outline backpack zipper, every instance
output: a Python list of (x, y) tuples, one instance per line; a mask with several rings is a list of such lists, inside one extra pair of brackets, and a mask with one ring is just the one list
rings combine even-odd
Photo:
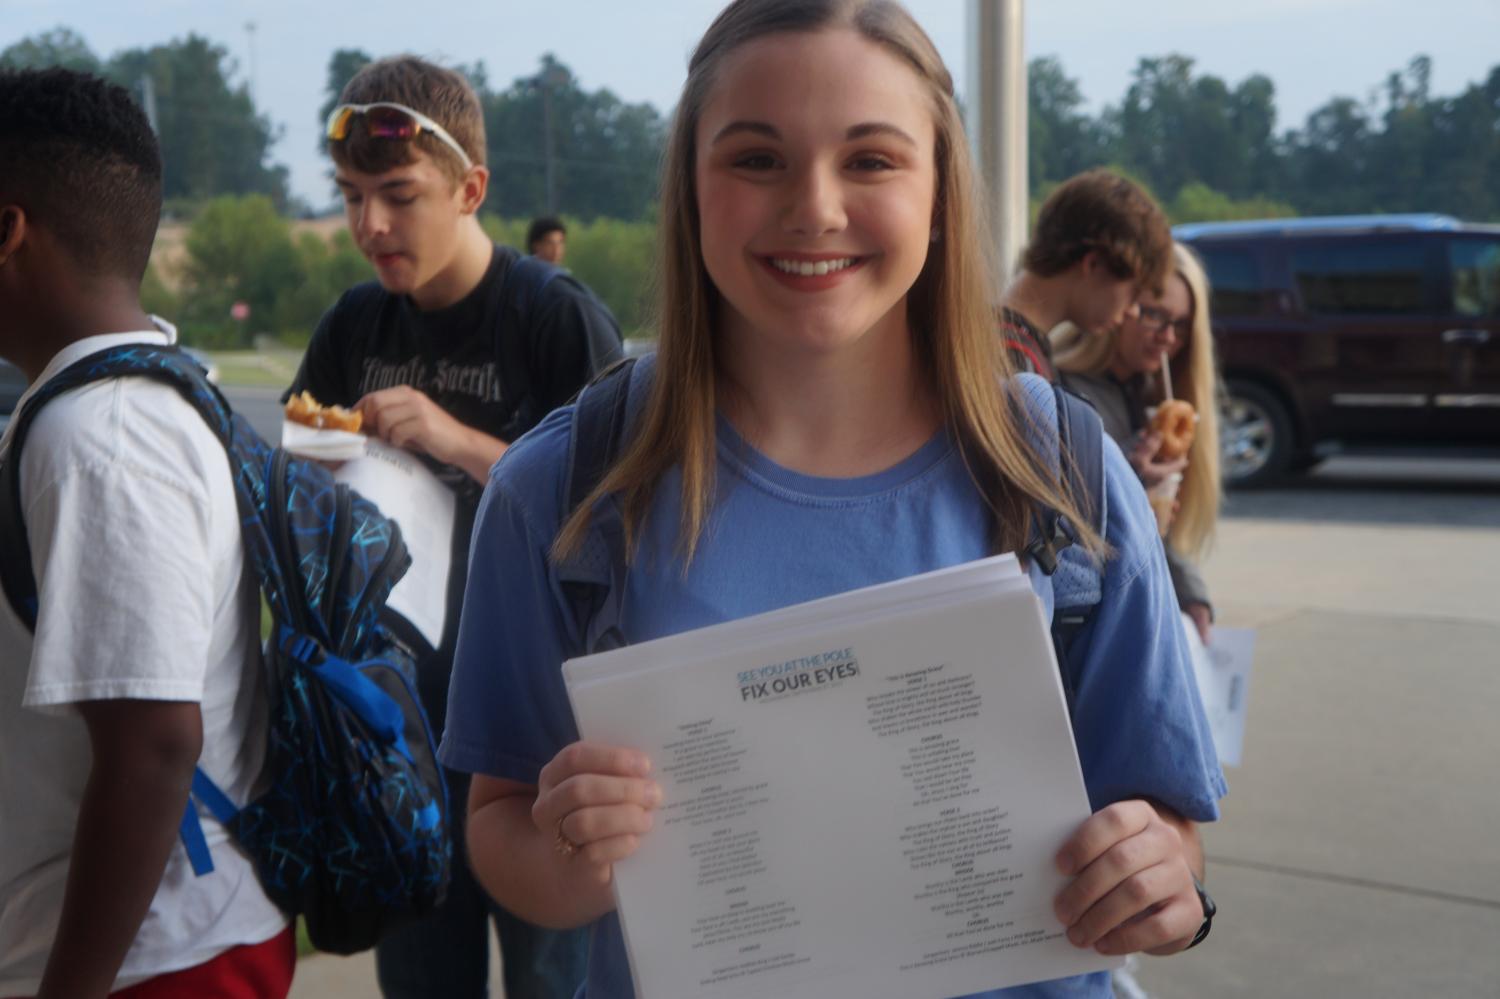
[[(363, 612), (372, 594), (386, 590), (387, 597), (389, 592), (384, 585), (400, 555), (405, 554), (404, 542), (399, 524), (394, 520), (388, 520), (391, 534), (387, 549), (380, 562), (370, 574), (351, 619), (357, 621), (363, 616)], [(355, 636), (350, 632), (345, 634), (345, 642), (341, 643), (340, 654), (348, 659), (351, 651), (346, 645)]]
[[(272, 452), (271, 473), (268, 490), (277, 528), (274, 540), (280, 556), (283, 591), (280, 597), (292, 620), (291, 624), (301, 634), (307, 634), (307, 622), (301, 606), (300, 596), (295, 598), (286, 590), (295, 582), (286, 576), (286, 572), (299, 573), (293, 557), (292, 548), (287, 532), (289, 528), (285, 477), (290, 459), (289, 453), (279, 448)], [(280, 608), (272, 607), (273, 617), (279, 617)], [(300, 589), (300, 579), (295, 583)]]

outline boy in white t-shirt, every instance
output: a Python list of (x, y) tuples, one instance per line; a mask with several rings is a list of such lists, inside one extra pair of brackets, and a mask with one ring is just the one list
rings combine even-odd
[[(245, 570), (233, 487), (223, 447), (190, 405), (169, 387), (138, 379), (115, 379), (64, 393), (39, 412), (19, 460), (22, 508), (39, 595), (35, 634), (0, 600), (0, 995), (94, 999), (121, 988), (132, 999), (195, 995), (286, 996), (296, 956), (286, 918), (264, 894), (250, 864), (213, 819), (202, 817), (216, 870), (195, 878), (177, 836), (196, 764), (238, 802), (246, 800), (262, 764), (267, 706), (259, 655), (257, 594)], [(139, 292), (161, 207), (161, 161), (150, 127), (125, 90), (88, 75), (56, 69), (0, 73), (0, 354), (24, 371), (33, 390), (70, 364), (107, 346), (172, 339), (140, 310)], [(9, 460), (9, 438), (0, 441), (0, 460)]]

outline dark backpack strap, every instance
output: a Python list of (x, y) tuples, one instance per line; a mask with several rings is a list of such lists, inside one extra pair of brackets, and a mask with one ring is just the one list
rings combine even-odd
[[(625, 645), (620, 626), (626, 559), (624, 531), (618, 508), (611, 499), (596, 505), (587, 535), (578, 553), (555, 567), (556, 574), (569, 606), (578, 637), (578, 654), (588, 654)], [(631, 392), (637, 373), (636, 358), (624, 358), (604, 370), (580, 393), (573, 410), (565, 492), (567, 503), (565, 517), (576, 511), (595, 489), (621, 453), (632, 425)]]
[(29, 630), (34, 630), (37, 616), (37, 591), (21, 501), (20, 456), (32, 423), (45, 405), (64, 392), (95, 381), (120, 377), (147, 377), (173, 386), (193, 405), (228, 448), (233, 426), (228, 405), (207, 379), (200, 365), (175, 347), (145, 344), (133, 344), (106, 349), (81, 359), (52, 377), (28, 400), (16, 418), (9, 450), (0, 466), (0, 578), (8, 600)]
[(521, 427), (528, 427), (545, 414), (524, 412), (530, 402), (532, 382), (530, 376), (534, 329), (534, 309), (547, 287), (564, 272), (550, 263), (531, 256), (521, 255), (508, 247), (496, 247), (495, 252), (512, 257), (503, 280), (496, 283), (488, 308), (501, 391), (505, 401), (515, 403), (513, 420)]

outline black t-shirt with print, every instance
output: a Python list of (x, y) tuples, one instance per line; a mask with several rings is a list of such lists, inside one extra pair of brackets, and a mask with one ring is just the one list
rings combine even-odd
[[(321, 404), (352, 406), (368, 393), (405, 384), (420, 390), (461, 423), (510, 443), (537, 424), (548, 412), (572, 398), (594, 374), (622, 355), (620, 331), (608, 309), (566, 272), (555, 273), (531, 302), (521, 305), (525, 291), (507, 286), (507, 277), (518, 256), (512, 249), (497, 246), (485, 275), (471, 293), (450, 307), (423, 312), (405, 295), (390, 294), (374, 281), (351, 289), (322, 317), (288, 394), (309, 391)], [(438, 674), (445, 689), (467, 570), (469, 539), (482, 486), (460, 469), (429, 460), (431, 468), (457, 495), (446, 631), (431, 668), (424, 664), (424, 679)], [(436, 707), (437, 685), (423, 684), (430, 714)]]

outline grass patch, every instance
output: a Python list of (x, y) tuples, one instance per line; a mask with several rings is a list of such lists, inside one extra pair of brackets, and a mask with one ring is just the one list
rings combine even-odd
[(209, 352), (209, 356), (218, 367), (220, 384), (226, 386), (266, 387), (285, 389), (293, 380), (301, 361), (301, 352), (294, 350), (276, 350), (272, 351), (235, 351)]
[(305, 921), (300, 915), (296, 922), (296, 951), (299, 959), (318, 952), (310, 940), (306, 927)]

